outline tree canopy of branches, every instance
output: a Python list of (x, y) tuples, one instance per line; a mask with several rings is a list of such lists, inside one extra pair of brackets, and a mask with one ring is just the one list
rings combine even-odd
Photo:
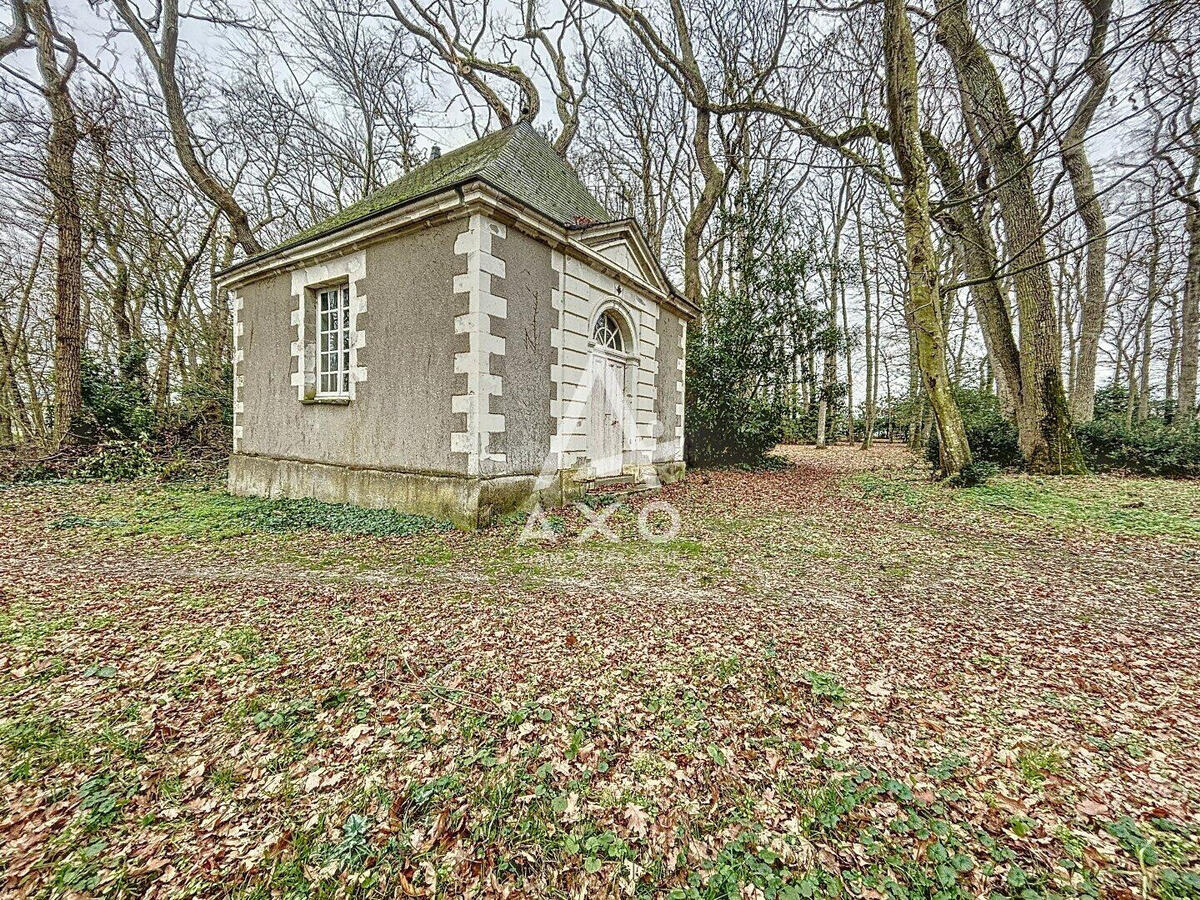
[[(1096, 397), (1124, 391), (1126, 420), (1183, 427), (1196, 419), (1200, 327), (1200, 17), (1189, 2), (937, 0), (905, 4), (848, 0), (489, 0), (274, 0), (256, 5), (235, 0), (91, 0), (85, 9), (49, 0), (11, 0), (0, 28), (0, 162), (6, 174), (2, 223), (11, 251), (0, 267), (0, 441), (49, 445), (108, 428), (88, 405), (88, 379), (109, 378), (161, 428), (225, 420), (230, 347), (227, 299), (212, 288), (215, 271), (349, 205), (426, 160), (431, 151), (525, 119), (544, 131), (616, 217), (634, 216), (686, 295), (705, 310), (692, 352), (744, 357), (736, 386), (712, 384), (747, 408), (771, 409), (774, 430), (823, 443), (904, 436), (917, 445), (935, 431), (944, 474), (958, 473), (972, 458), (954, 399), (963, 388), (991, 395), (1016, 430), (1025, 466), (1046, 474), (1083, 470), (1076, 428), (1097, 415)], [(719, 402), (702, 388), (688, 392), (692, 437), (720, 456), (706, 405)]]

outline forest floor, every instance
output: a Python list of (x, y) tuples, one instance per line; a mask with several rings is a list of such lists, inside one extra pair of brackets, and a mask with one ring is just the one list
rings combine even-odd
[[(1156, 480), (1001, 477), (982, 487), (954, 490), (932, 484), (904, 450), (885, 446), (871, 451), (787, 449), (780, 470), (695, 472), (654, 499), (643, 494), (606, 520), (624, 539), (573, 541), (590, 519), (578, 511), (552, 518), (558, 541), (520, 542), (520, 521), (470, 535), (390, 513), (229, 498), (216, 483), (50, 483), (0, 488), (0, 892), (9, 895), (400, 896), (429, 895), (755, 897), (1011, 896), (1200, 897), (1200, 485)], [(637, 538), (637, 509), (660, 498), (680, 511), (683, 531), (665, 544)]]

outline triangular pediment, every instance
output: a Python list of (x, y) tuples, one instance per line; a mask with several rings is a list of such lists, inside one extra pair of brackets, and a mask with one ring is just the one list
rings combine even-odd
[(589, 227), (580, 231), (577, 236), (581, 242), (603, 256), (612, 264), (633, 277), (668, 295), (673, 290), (648, 244), (635, 224), (628, 219)]

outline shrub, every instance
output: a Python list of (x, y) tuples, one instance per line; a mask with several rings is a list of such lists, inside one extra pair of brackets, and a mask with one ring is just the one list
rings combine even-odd
[(8, 479), (15, 483), (19, 483), (48, 481), (63, 477), (64, 473), (45, 460), (36, 460), (27, 464), (16, 467), (8, 474)]
[(171, 410), (163, 426), (182, 441), (204, 447), (221, 448), (227, 453), (231, 445), (232, 423), (232, 367), (226, 362), (217, 374), (217, 378), (212, 382), (201, 380), (190, 381), (181, 388), (177, 402)]
[(1086, 463), (1094, 471), (1118, 471), (1155, 476), (1200, 478), (1200, 423), (1185, 427), (1167, 426), (1157, 419), (1130, 426), (1122, 419), (1111, 417), (1098, 419), (1077, 428)]
[(1128, 408), (1129, 402), (1129, 392), (1126, 387), (1111, 385), (1096, 391), (1094, 397), (1094, 415), (1095, 419), (1123, 418)]
[(786, 407), (781, 399), (770, 397), (757, 390), (765, 374), (774, 371), (778, 351), (777, 329), (763, 321), (774, 317), (761, 317), (740, 295), (717, 291), (705, 304), (705, 321), (690, 335), (687, 364), (687, 449), (690, 462), (727, 464), (757, 461), (782, 439)]
[(1000, 473), (1000, 467), (990, 462), (973, 459), (971, 463), (964, 467), (952, 480), (952, 486), (963, 487), (972, 487), (986, 484), (988, 480)]
[(704, 301), (702, 319), (688, 332), (686, 442), (689, 464), (759, 464), (765, 454), (783, 438), (789, 403), (784, 386), (790, 383), (794, 360), (840, 339), (837, 329), (830, 327), (829, 314), (804, 294), (809, 275), (808, 253), (792, 215), (765, 213), (753, 188), (746, 187), (737, 211), (722, 215), (717, 224), (733, 238), (736, 248), (730, 259), (734, 277), (714, 289)]
[(817, 416), (815, 407), (806, 407), (798, 402), (786, 417), (783, 430), (783, 439), (786, 443), (793, 444), (813, 443), (815, 441)]
[(158, 468), (157, 475), (158, 480), (162, 482), (170, 482), (188, 480), (200, 474), (194, 461), (177, 450), (172, 456)]
[(101, 444), (95, 453), (80, 459), (72, 473), (75, 478), (96, 478), (108, 481), (129, 480), (154, 473), (157, 469), (157, 465), (151, 452), (143, 441), (125, 440), (116, 440)]
[(749, 463), (759, 460), (782, 439), (784, 411), (782, 405), (767, 398), (751, 396), (737, 390), (723, 391), (721, 373), (710, 368), (707, 372), (699, 368), (689, 374), (688, 386), (694, 396), (687, 413), (688, 440), (687, 447), (689, 459), (699, 463)]
[(85, 355), (81, 361), (81, 387), (83, 408), (79, 423), (82, 437), (97, 439), (109, 437), (129, 440), (153, 431), (157, 424), (145, 372), (145, 351), (135, 345), (124, 354), (114, 369), (91, 354)]
[[(971, 478), (986, 478), (988, 474), (999, 469), (1019, 467), (1025, 463), (1019, 447), (1017, 428), (1003, 414), (998, 399), (995, 395), (975, 389), (956, 389), (954, 395), (962, 414), (975, 466), (978, 470)], [(927, 460), (934, 466), (939, 465), (939, 446), (936, 428), (931, 431), (926, 453)]]

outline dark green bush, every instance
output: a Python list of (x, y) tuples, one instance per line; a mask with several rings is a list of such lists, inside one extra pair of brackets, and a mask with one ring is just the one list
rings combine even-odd
[(145, 372), (145, 351), (133, 345), (122, 357), (115, 368), (92, 355), (85, 355), (81, 361), (81, 387), (83, 407), (78, 427), (82, 432), (81, 437), (97, 440), (107, 438), (134, 439), (154, 431), (158, 426)]
[[(781, 441), (783, 434), (783, 411), (778, 404), (764, 398), (714, 393), (709, 403), (694, 406), (688, 413), (688, 457), (695, 462), (707, 464), (748, 463), (759, 459)], [(693, 376), (689, 376), (689, 387), (693, 387)]]
[(798, 404), (788, 414), (785, 419), (783, 439), (786, 443), (793, 444), (814, 443), (816, 435), (817, 417), (816, 407)]
[(796, 357), (809, 356), (840, 340), (827, 312), (805, 295), (809, 274), (809, 254), (795, 214), (773, 212), (752, 186), (745, 186), (735, 210), (718, 217), (718, 227), (728, 232), (736, 248), (729, 258), (734, 277), (716, 287), (703, 303), (703, 318), (688, 332), (686, 415), (686, 449), (689, 464), (761, 464), (765, 453), (781, 441), (790, 411), (787, 391)]
[(1097, 472), (1118, 471), (1155, 476), (1200, 478), (1200, 424), (1183, 427), (1169, 426), (1156, 419), (1130, 426), (1121, 418), (1107, 417), (1079, 426), (1078, 432), (1085, 459), (1090, 469)]
[[(1004, 416), (996, 395), (973, 389), (955, 389), (955, 398), (962, 413), (975, 465), (980, 467), (980, 473), (1022, 466), (1024, 461), (1019, 446), (1017, 428)], [(939, 465), (939, 448), (936, 428), (931, 430), (925, 458), (934, 466)]]
[(1126, 387), (1111, 385), (1096, 391), (1094, 397), (1094, 418), (1098, 420), (1113, 418), (1124, 418), (1129, 404), (1129, 393)]
[(783, 400), (762, 393), (761, 384), (776, 368), (781, 354), (774, 317), (752, 307), (743, 295), (718, 291), (706, 301), (704, 322), (689, 333), (687, 367), (686, 449), (690, 464), (726, 464), (753, 463), (781, 441), (787, 409)]
[(109, 481), (129, 480), (151, 474), (157, 471), (158, 465), (149, 447), (143, 441), (127, 440), (115, 440), (100, 444), (93, 453), (80, 459), (71, 474), (79, 478), (93, 478)]

